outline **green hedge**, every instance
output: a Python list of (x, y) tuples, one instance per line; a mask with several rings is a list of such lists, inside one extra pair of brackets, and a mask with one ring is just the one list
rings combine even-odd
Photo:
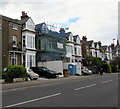
[(13, 82), (13, 78), (22, 78), (27, 79), (27, 75), (25, 67), (21, 65), (10, 65), (7, 69), (7, 70), (2, 72), (2, 78), (5, 79), (5, 82)]
[(113, 65), (111, 66), (112, 68), (112, 72), (117, 72), (118, 70), (118, 69), (117, 65)]
[(112, 71), (112, 69), (110, 64), (104, 63), (103, 66), (103, 71), (107, 73), (111, 73)]

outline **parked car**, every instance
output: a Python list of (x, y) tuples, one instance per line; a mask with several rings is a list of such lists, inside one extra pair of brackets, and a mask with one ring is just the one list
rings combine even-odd
[(82, 74), (84, 75), (88, 75), (92, 74), (92, 71), (88, 69), (88, 68), (84, 66), (85, 67), (80, 68), (82, 69)]
[(37, 73), (39, 76), (39, 77), (52, 78), (57, 78), (59, 76), (57, 75), (62, 75), (62, 73), (58, 73), (54, 71), (47, 69), (49, 68), (43, 67), (30, 67), (30, 69), (31, 69), (35, 72), (33, 73)]
[(36, 72), (35, 74), (32, 69), (28, 69), (27, 72), (28, 77), (32, 80), (36, 80), (40, 77), (39, 76)]

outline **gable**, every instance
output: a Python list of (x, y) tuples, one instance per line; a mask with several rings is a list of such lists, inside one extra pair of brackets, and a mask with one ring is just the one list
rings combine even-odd
[(94, 42), (92, 42), (91, 47), (94, 48)]
[(26, 27), (27, 29), (35, 31), (35, 25), (32, 19), (30, 17), (26, 23)]
[(69, 36), (69, 41), (73, 42), (73, 34), (71, 32)]
[(49, 31), (47, 25), (44, 23), (43, 23), (41, 28), (41, 32), (44, 33), (48, 33)]
[(76, 40), (76, 43), (80, 44), (80, 37), (78, 36)]

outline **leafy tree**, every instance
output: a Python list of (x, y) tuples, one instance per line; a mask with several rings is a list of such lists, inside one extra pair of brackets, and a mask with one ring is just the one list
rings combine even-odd
[(85, 56), (84, 61), (83, 65), (84, 64), (86, 66), (97, 66), (102, 67), (103, 62), (101, 58), (89, 56)]

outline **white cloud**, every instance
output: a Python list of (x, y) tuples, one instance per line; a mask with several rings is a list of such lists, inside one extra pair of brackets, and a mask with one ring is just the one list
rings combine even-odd
[[(117, 34), (117, 30), (118, 6), (118, 0), (73, 0), (47, 0), (24, 0), (26, 1), (20, 0), (10, 0), (6, 0), (4, 3), (4, 0), (0, 3), (2, 3), (2, 9), (0, 9), (0, 12), (1, 14), (12, 18), (19, 19), (22, 11), (26, 11), (32, 18), (36, 24), (39, 23), (43, 22), (44, 20), (52, 24), (59, 24), (56, 26), (60, 27), (60, 23), (63, 24), (69, 25), (69, 31), (73, 32), (73, 34), (78, 34), (81, 39), (83, 35), (87, 35), (88, 40), (93, 40), (97, 41), (102, 40), (100, 41), (104, 44), (108, 44), (112, 43), (112, 39), (117, 37), (118, 32)], [(73, 23), (69, 23), (69, 19), (74, 18), (78, 18), (76, 17), (80, 18), (80, 19)]]

